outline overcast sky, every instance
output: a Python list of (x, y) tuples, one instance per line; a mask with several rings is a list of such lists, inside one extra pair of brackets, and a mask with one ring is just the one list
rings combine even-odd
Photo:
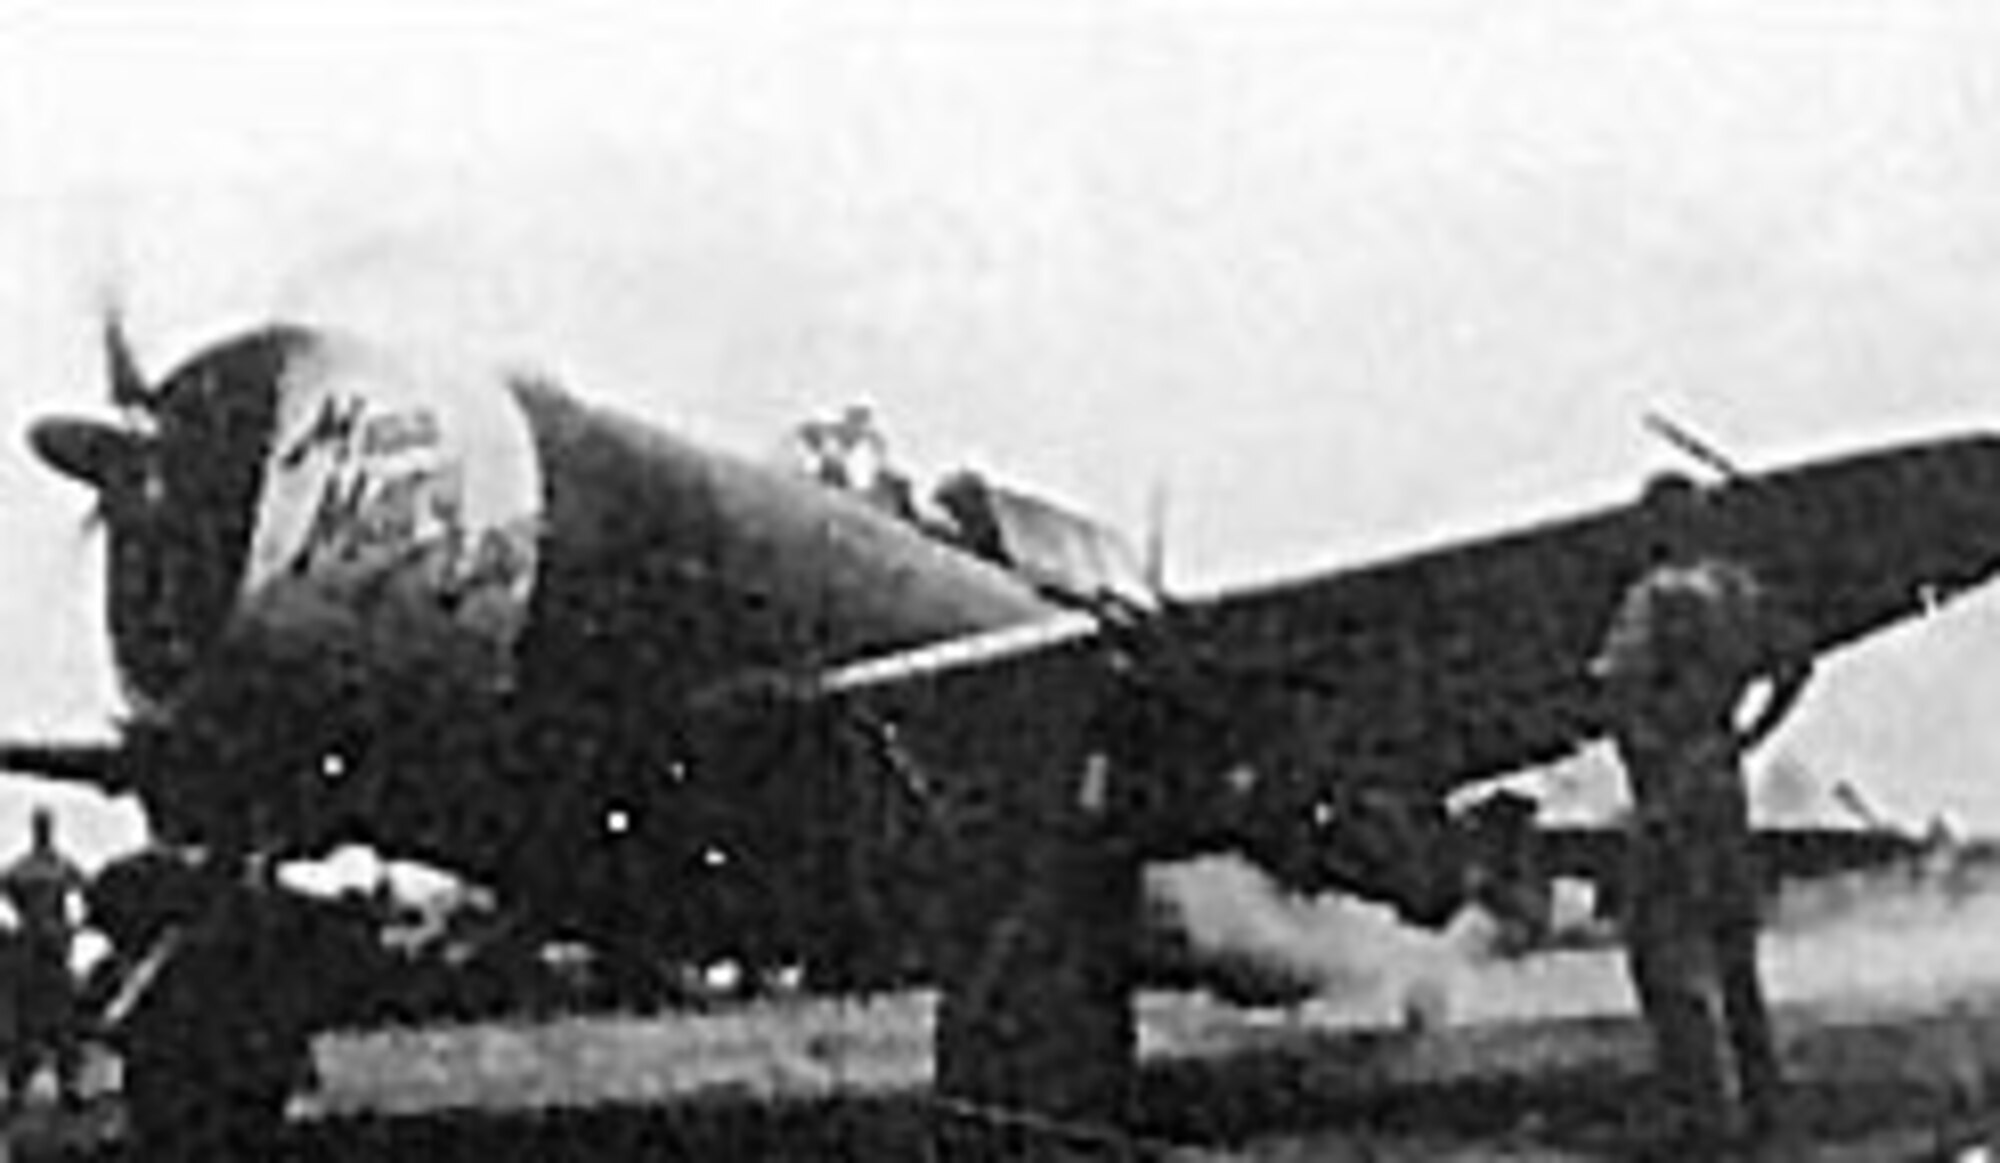
[[(0, 1), (0, 527), (12, 552), (0, 593), (0, 729), (34, 733), (97, 728), (115, 704), (96, 615), (96, 550), (77, 525), (87, 498), (34, 466), (15, 436), (38, 411), (100, 399), (91, 305), (115, 284), (155, 373), (236, 324), (280, 314), (326, 316), (517, 355), (699, 438), (766, 450), (789, 419), (854, 398), (870, 399), (920, 467), (971, 461), (1136, 525), (1155, 481), (1170, 489), (1173, 575), (1202, 586), (1337, 564), (1623, 496), (1667, 457), (1640, 432), (1640, 412), (1664, 406), (1755, 465), (1897, 437), (2000, 424), (2000, 21), (1991, 4), (1591, 0), (1226, 2), (754, 3), (83, 3)], [(1856, 652), (1831, 669), (1783, 747), (1910, 815), (1943, 810), (2000, 828), (2000, 736), (1989, 707), (2000, 664), (2000, 603), (1986, 597)], [(130, 819), (77, 813), (94, 846), (127, 842)], [(22, 809), (0, 795), (0, 848)]]

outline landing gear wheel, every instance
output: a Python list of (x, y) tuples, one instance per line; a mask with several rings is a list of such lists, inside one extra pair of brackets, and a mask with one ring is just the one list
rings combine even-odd
[(196, 1160), (270, 1159), (279, 1142), (299, 1060), (310, 1050), (304, 1042), (284, 1047), (279, 1040), (244, 1037), (250, 1031), (213, 1029), (176, 1032), (165, 1029), (140, 1031), (128, 1042), (124, 1060), (124, 1087), (128, 1139), (133, 1159)]
[(130, 924), (126, 932), (151, 934), (150, 942), (131, 957), (104, 1014), (108, 1031), (122, 1052), (128, 1140), (132, 1159), (206, 1160), (265, 1159), (276, 1153), (289, 1096), (311, 1072), (311, 1032), (326, 1022), (326, 989), (342, 975), (339, 947), (312, 918), (278, 892), (225, 880), (209, 885), (197, 907), (151, 911), (157, 924)]

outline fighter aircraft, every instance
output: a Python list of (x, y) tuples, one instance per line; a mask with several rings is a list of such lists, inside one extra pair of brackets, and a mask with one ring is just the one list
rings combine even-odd
[[(1294, 884), (1337, 883), (1432, 918), (1451, 906), (1441, 803), (1455, 789), (1565, 756), (1602, 733), (1586, 665), (1621, 590), (1644, 565), (1646, 520), (1634, 501), (1390, 560), (1200, 597), (1167, 597), (1126, 566), (1105, 529), (1060, 507), (972, 477), (915, 512), (717, 451), (571, 395), (543, 375), (430, 356), (335, 329), (282, 323), (225, 339), (155, 383), (138, 367), (115, 315), (103, 328), (112, 417), (43, 419), (30, 432), (42, 460), (93, 489), (107, 548), (109, 634), (130, 709), (114, 746), (31, 740), (0, 749), (0, 764), (138, 796), (165, 850), (117, 880), (175, 882), (161, 920), (123, 927), (130, 973), (112, 1008), (128, 1028), (127, 1094), (136, 1133), (166, 1145), (216, 1126), (266, 1128), (283, 1113), (287, 1077), (260, 1048), (304, 1046), (327, 959), (307, 928), (259, 922), (267, 862), (352, 839), (458, 871), (606, 946), (795, 958), (822, 982), (866, 979), (872, 950), (918, 944), (938, 991), (936, 1086), (956, 1110), (1024, 1110), (1049, 1120), (1117, 1120), (1136, 1057), (1132, 989), (1143, 864), (1210, 851), (1238, 850)], [(1957, 595), (2000, 569), (2000, 438), (1972, 434), (1861, 452), (1719, 483), (1706, 489), (1714, 544), (1759, 573), (1829, 652)]]

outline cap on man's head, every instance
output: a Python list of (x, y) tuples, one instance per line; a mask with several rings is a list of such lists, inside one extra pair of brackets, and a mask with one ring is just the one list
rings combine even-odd
[(1699, 485), (1688, 475), (1673, 471), (1663, 471), (1652, 474), (1646, 481), (1642, 495), (1642, 503), (1651, 510), (1665, 506), (1690, 505), (1699, 503), (1701, 493)]
[(1646, 526), (1649, 549), (1654, 556), (1677, 556), (1691, 551), (1699, 545), (1705, 506), (1705, 493), (1691, 477), (1675, 472), (1660, 472), (1649, 477), (1642, 493), (1640, 507)]

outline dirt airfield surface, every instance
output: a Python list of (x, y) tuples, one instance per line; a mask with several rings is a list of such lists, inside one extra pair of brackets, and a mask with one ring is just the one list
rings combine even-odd
[[(1505, 962), (1466, 956), (1458, 938), (1409, 938), (1380, 926), (1349, 924), (1347, 960), (1327, 966), (1331, 998), (1286, 1011), (1244, 1011), (1186, 994), (1142, 999), (1145, 1060), (1137, 1128), (1129, 1138), (1034, 1126), (936, 1104), (926, 1094), (931, 999), (920, 994), (845, 1001), (775, 1000), (720, 1012), (659, 1017), (600, 1017), (328, 1036), (317, 1047), (322, 1085), (296, 1102), (283, 1157), (304, 1160), (862, 1159), (927, 1158), (943, 1135), (953, 1158), (1012, 1145), (1026, 1158), (1224, 1160), (1613, 1160), (1647, 1158), (1645, 1044), (1614, 952), (1571, 952)], [(1895, 893), (1834, 902), (1808, 925), (1774, 935), (1766, 948), (1785, 1060), (1795, 1084), (1787, 1136), (1758, 1157), (1783, 1160), (1986, 1159), (2000, 1139), (2000, 894), (1948, 902), (1930, 893)], [(65, 1118), (34, 1105), (13, 1124), (11, 1154), (20, 1158), (119, 1159), (116, 1102), (107, 1076), (85, 1115)]]

